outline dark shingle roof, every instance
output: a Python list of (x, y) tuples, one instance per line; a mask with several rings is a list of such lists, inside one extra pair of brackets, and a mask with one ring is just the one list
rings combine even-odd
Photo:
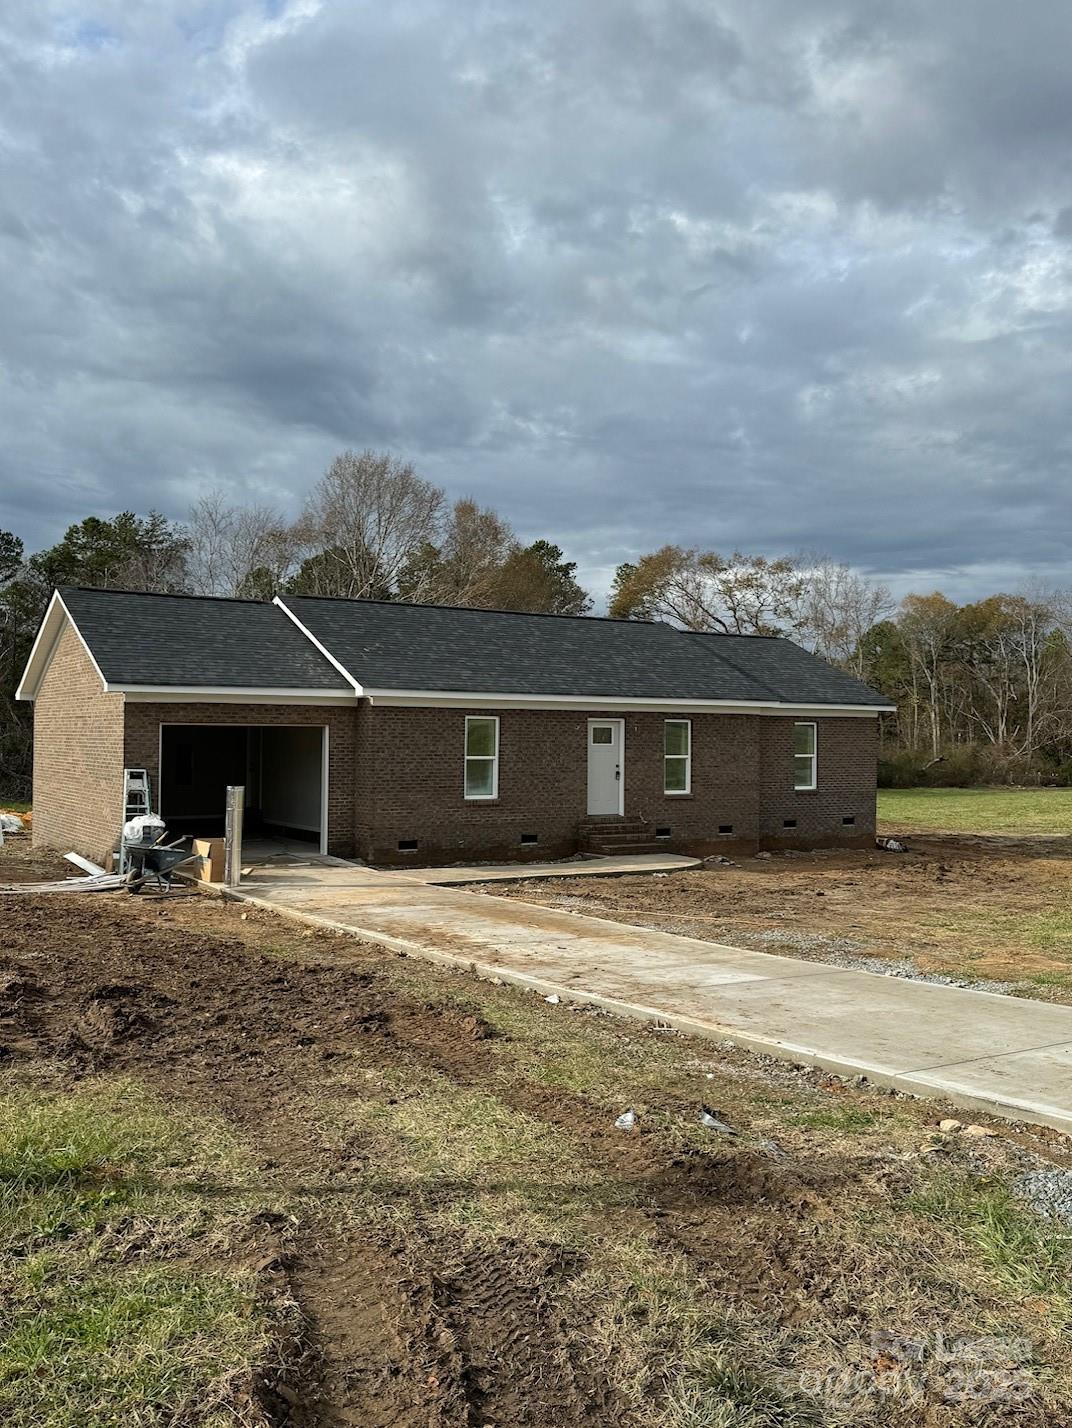
[[(785, 639), (685, 633), (666, 624), (307, 597), (286, 597), (286, 606), (315, 639), (366, 689), (658, 700), (667, 705), (688, 701), (888, 706), (889, 700)], [(350, 691), (349, 683), (282, 610), (267, 602), (67, 587), (59, 593), (109, 685)]]
[(653, 699), (668, 702), (692, 700), (888, 705), (888, 700), (786, 640), (687, 634), (666, 624), (306, 597), (285, 597), (285, 603), (305, 628), (367, 689)]
[(707, 643), (709, 648), (719, 659), (731, 662), (750, 676), (766, 684), (781, 702), (807, 704), (831, 703), (889, 708), (892, 702), (885, 696), (787, 639), (774, 637), (690, 633), (689, 638)]
[(347, 690), (352, 688), (279, 609), (265, 602), (125, 592), (67, 586), (59, 594), (108, 683), (120, 685), (237, 687), (245, 688)]

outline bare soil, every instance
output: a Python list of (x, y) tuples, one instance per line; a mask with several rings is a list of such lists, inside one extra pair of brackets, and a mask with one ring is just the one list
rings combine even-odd
[[(121, 894), (14, 896), (0, 901), (0, 1062), (55, 1063), (72, 1083), (103, 1074), (132, 1075), (174, 1103), (225, 1117), (255, 1156), (266, 1183), (293, 1196), (293, 1213), (279, 1231), (282, 1250), (265, 1272), (284, 1273), (308, 1328), (300, 1343), (284, 1345), (261, 1390), (267, 1421), (296, 1428), (480, 1428), (629, 1425), (655, 1421), (622, 1387), (605, 1353), (594, 1352), (599, 1304), (579, 1288), (593, 1267), (591, 1250), (540, 1238), (520, 1223), (514, 1233), (481, 1236), (449, 1231), (440, 1212), (477, 1195), (471, 1180), (448, 1173), (388, 1184), (385, 1212), (362, 1218), (350, 1205), (385, 1174), (376, 1137), (351, 1133), (338, 1106), (379, 1100), (383, 1112), (421, 1103), (422, 1089), (435, 1079), (459, 1097), (486, 1091), (527, 1123), (547, 1129), (589, 1173), (591, 1233), (633, 1235), (667, 1256), (684, 1255), (705, 1297), (792, 1351), (823, 1352), (896, 1317), (907, 1284), (916, 1326), (992, 1323), (1006, 1312), (997, 1289), (954, 1283), (960, 1250), (930, 1235), (872, 1251), (843, 1235), (847, 1217), (885, 1215), (920, 1171), (912, 1154), (936, 1110), (703, 1043), (673, 1063), (664, 1060), (667, 1038), (654, 1030), (592, 1017), (601, 1057), (621, 1056), (610, 1088), (597, 1094), (547, 1080), (514, 1046), (509, 1028), (519, 1017), (544, 1019), (549, 1059), (568, 1013), (512, 989), (484, 987), (460, 973), (415, 966), (382, 950), (189, 892), (154, 901)], [(676, 1121), (695, 1123), (700, 1090), (717, 1071), (718, 1107), (745, 1136), (700, 1149), (665, 1130)], [(778, 886), (803, 864), (697, 875), (751, 893), (759, 925), (762, 887), (786, 912), (805, 891)], [(1056, 1135), (1003, 1128), (1003, 1141), (978, 1144), (989, 1165), (1044, 1153), (1065, 1164)], [(593, 891), (672, 906), (690, 886), (683, 878), (593, 883)], [(880, 1126), (883, 1144), (806, 1126), (806, 1116), (849, 1107)], [(1044, 1403), (993, 1408), (989, 1423), (1064, 1424), (1052, 1393)], [(822, 893), (849, 901), (870, 862), (825, 864)], [(974, 1410), (939, 1402), (882, 1423), (968, 1424)], [(616, 1131), (605, 1097), (636, 1100), (644, 1126), (635, 1136)], [(550, 1203), (567, 1194), (549, 1172), (535, 1187)], [(925, 1243), (929, 1270), (918, 1283), (916, 1259)], [(1012, 1306), (1008, 1322), (1022, 1331), (1021, 1308)], [(779, 1127), (779, 1146), (759, 1140)]]
[(878, 850), (785, 854), (708, 864), (704, 869), (662, 877), (571, 878), (485, 887), (487, 892), (672, 932), (813, 960), (851, 965), (860, 959), (877, 959), (901, 970), (971, 982), (998, 981), (1017, 993), (1072, 1003), (1072, 841), (933, 835), (907, 838), (909, 852), (894, 853)]
[(38, 881), (53, 881), (81, 875), (76, 867), (52, 851), (36, 849), (32, 846), (31, 835), (28, 830), (20, 834), (6, 834), (0, 852), (0, 886)]

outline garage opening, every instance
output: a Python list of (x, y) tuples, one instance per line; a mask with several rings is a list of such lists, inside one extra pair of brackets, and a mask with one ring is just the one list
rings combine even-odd
[(221, 837), (224, 831), (226, 788), (231, 784), (245, 787), (244, 843), (267, 840), (305, 845), (307, 851), (326, 852), (327, 729), (320, 726), (175, 725), (161, 726), (160, 775), (157, 797), (159, 812), (171, 832), (201, 837)]

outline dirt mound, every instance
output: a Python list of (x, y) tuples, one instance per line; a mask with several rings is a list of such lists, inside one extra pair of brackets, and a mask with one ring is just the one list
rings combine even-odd
[(93, 990), (58, 1051), (65, 1059), (95, 1070), (104, 1068), (114, 1056), (122, 1060), (125, 1045), (158, 1031), (165, 1016), (176, 1004), (170, 997), (154, 994), (141, 987), (118, 984), (101, 986)]

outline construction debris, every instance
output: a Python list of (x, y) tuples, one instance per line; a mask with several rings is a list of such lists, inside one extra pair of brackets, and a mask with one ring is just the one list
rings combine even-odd
[(102, 874), (36, 883), (24, 883), (0, 885), (0, 895), (27, 894), (31, 895), (64, 892), (88, 892), (115, 891), (124, 886), (126, 882), (125, 876), (117, 874)]
[(737, 1131), (726, 1122), (718, 1113), (704, 1104), (700, 1109), (699, 1122), (704, 1128), (731, 1135), (737, 1135)]
[(74, 852), (69, 852), (64, 855), (65, 860), (70, 862), (81, 869), (85, 873), (91, 876), (104, 876), (108, 874), (105, 868)]

